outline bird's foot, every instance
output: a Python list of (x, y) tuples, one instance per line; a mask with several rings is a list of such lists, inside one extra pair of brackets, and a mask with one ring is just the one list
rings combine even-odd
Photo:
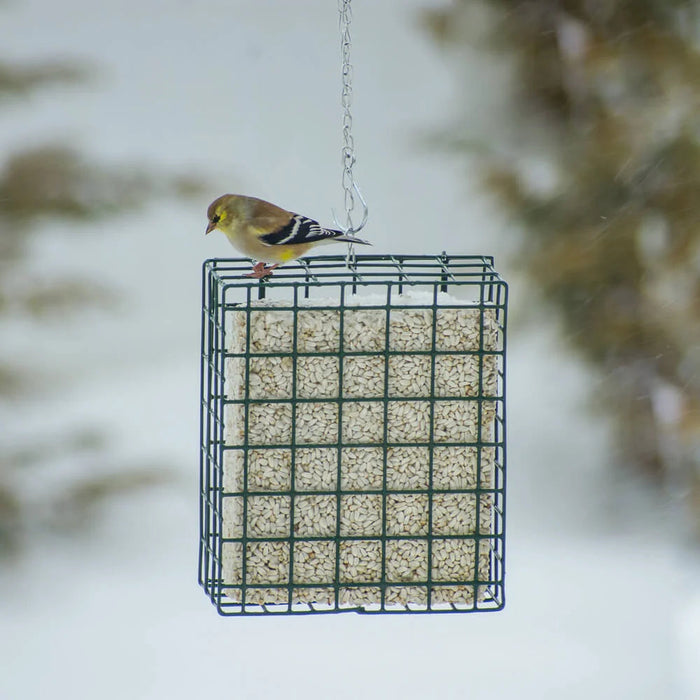
[(242, 276), (251, 278), (260, 279), (272, 275), (272, 271), (279, 265), (279, 262), (267, 268), (264, 262), (257, 262), (253, 267), (252, 272)]

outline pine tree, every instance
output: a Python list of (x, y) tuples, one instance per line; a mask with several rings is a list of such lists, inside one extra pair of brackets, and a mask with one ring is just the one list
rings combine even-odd
[[(0, 336), (5, 325), (20, 317), (38, 324), (49, 317), (78, 310), (89, 304), (103, 304), (113, 298), (113, 292), (90, 281), (66, 277), (39, 287), (17, 283), (25, 277), (29, 244), (46, 231), (40, 224), (45, 219), (73, 221), (77, 226), (133, 209), (156, 195), (192, 194), (200, 187), (195, 180), (146, 171), (123, 170), (98, 165), (88, 155), (69, 145), (48, 143), (19, 149), (0, 158)], [(130, 466), (125, 469), (96, 469), (93, 476), (85, 476), (62, 486), (58, 493), (47, 490), (37, 498), (36, 487), (30, 497), (24, 490), (26, 472), (32, 469), (36, 479), (38, 469), (52, 460), (64, 458), (109, 461), (103, 434), (87, 429), (50, 439), (38, 434), (23, 443), (5, 439), (0, 447), (0, 554), (16, 552), (27, 539), (46, 528), (54, 529), (58, 525), (80, 525), (106, 498), (161, 481), (168, 476), (152, 465)], [(0, 109), (18, 101), (31, 109), (33, 93), (41, 89), (89, 80), (90, 72), (83, 66), (57, 61), (29, 66), (0, 63)], [(35, 368), (29, 370), (21, 365), (21, 358), (0, 362), (0, 408), (7, 409), (14, 400), (33, 401), (33, 385), (38, 377), (44, 389), (51, 380)]]
[[(689, 490), (700, 534), (700, 196), (700, 146), (697, 115), (700, 98), (700, 53), (697, 46), (699, 0), (453, 0), (447, 7), (424, 15), (432, 35), (445, 47), (473, 46), (476, 26), (488, 26), (486, 41), (494, 56), (507, 56), (513, 67), (513, 109), (505, 121), (518, 137), (493, 132), (495, 147), (479, 160), (484, 184), (523, 232), (515, 259), (560, 319), (573, 348), (598, 372), (601, 380), (594, 399), (599, 411), (607, 411), (614, 424), (616, 461), (637, 468), (660, 483), (680, 483)], [(535, 183), (528, 162), (544, 163), (552, 175), (550, 187)], [(450, 135), (469, 154), (469, 124), (466, 118)]]

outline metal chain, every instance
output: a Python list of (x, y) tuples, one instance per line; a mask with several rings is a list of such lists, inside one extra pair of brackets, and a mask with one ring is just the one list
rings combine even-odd
[[(357, 233), (366, 223), (368, 212), (366, 204), (354, 178), (353, 169), (356, 161), (354, 139), (352, 133), (352, 87), (353, 67), (350, 61), (351, 39), (350, 28), (352, 17), (351, 0), (338, 0), (339, 18), (339, 24), (341, 39), (342, 69), (342, 93), (341, 102), (343, 109), (342, 131), (343, 135), (342, 160), (342, 185), (344, 192), (345, 219), (344, 232)], [(356, 193), (364, 208), (363, 219), (359, 226), (354, 227), (352, 217), (355, 206), (355, 197)], [(354, 244), (349, 244), (348, 259), (354, 259)]]
[(342, 69), (342, 90), (341, 103), (343, 108), (342, 131), (343, 136), (342, 159), (342, 185), (344, 192), (344, 200), (346, 215), (346, 228), (352, 228), (352, 212), (354, 208), (353, 175), (353, 167), (356, 161), (354, 150), (354, 140), (352, 134), (352, 116), (351, 112), (352, 98), (352, 85), (353, 67), (350, 61), (351, 40), (350, 29), (352, 18), (351, 0), (339, 0), (339, 20), (341, 39)]

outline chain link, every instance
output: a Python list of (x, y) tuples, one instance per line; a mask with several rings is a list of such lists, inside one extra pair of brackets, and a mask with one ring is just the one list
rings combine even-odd
[[(341, 154), (342, 158), (342, 186), (344, 193), (345, 221), (344, 231), (355, 233), (363, 227), (367, 218), (367, 207), (355, 181), (353, 171), (356, 160), (354, 139), (352, 133), (353, 120), (351, 111), (353, 92), (352, 88), (353, 68), (350, 58), (351, 44), (350, 26), (352, 21), (351, 0), (338, 0), (339, 18), (339, 24), (341, 39), (342, 69), (342, 91), (341, 102), (343, 109), (342, 129), (343, 143)], [(352, 218), (355, 206), (355, 195), (356, 193), (364, 208), (363, 222), (355, 228)], [(354, 258), (354, 244), (349, 244), (348, 259)]]
[(339, 19), (341, 39), (342, 69), (342, 90), (341, 103), (343, 108), (342, 131), (343, 136), (342, 157), (342, 185), (344, 192), (344, 201), (346, 216), (345, 228), (352, 229), (352, 214), (354, 207), (354, 197), (353, 186), (354, 182), (353, 169), (356, 159), (354, 151), (354, 139), (352, 133), (352, 116), (351, 112), (352, 100), (352, 87), (353, 67), (350, 61), (351, 41), (350, 27), (352, 19), (351, 0), (338, 0), (340, 15)]

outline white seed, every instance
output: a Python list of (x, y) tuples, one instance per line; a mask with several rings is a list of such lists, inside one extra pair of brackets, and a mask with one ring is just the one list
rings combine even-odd
[[(274, 302), (253, 302), (250, 314), (250, 351), (264, 355), (248, 359), (248, 397), (266, 402), (248, 405), (247, 459), (244, 453), (245, 408), (231, 403), (225, 409), (223, 537), (240, 538), (245, 530), (250, 537), (291, 537), (292, 541), (248, 541), (245, 551), (240, 543), (223, 543), (223, 577), (229, 599), (240, 603), (243, 583), (259, 587), (246, 590), (246, 603), (287, 603), (291, 556), (293, 603), (335, 606), (334, 586), (340, 585), (340, 607), (375, 606), (381, 602), (381, 589), (374, 584), (386, 576), (385, 604), (405, 607), (452, 603), (471, 606), (484, 592), (468, 585), (439, 584), (472, 579), (477, 564), (474, 538), (478, 506), (480, 535), (493, 534), (494, 496), (444, 491), (494, 487), (496, 449), (454, 446), (449, 443), (476, 442), (481, 415), (481, 440), (492, 440), (496, 403), (474, 398), (498, 396), (500, 359), (496, 354), (503, 345), (494, 310), (438, 307), (435, 320), (432, 308), (391, 308), (389, 316), (389, 350), (404, 354), (385, 356), (387, 310), (349, 306), (340, 311), (300, 307), (295, 318), (293, 311), (276, 309)], [(230, 352), (240, 354), (225, 361), (225, 398), (245, 399), (247, 313), (233, 310), (225, 320)], [(479, 543), (478, 571), (481, 578), (489, 577), (492, 545), (487, 537)], [(381, 541), (361, 539), (336, 542), (336, 535), (364, 538), (383, 534), (388, 535), (383, 552)], [(303, 353), (336, 352), (343, 350), (367, 355), (309, 356)], [(243, 487), (247, 488), (247, 522), (243, 522)], [(427, 445), (432, 430), (436, 446), (431, 459)], [(427, 540), (409, 537), (432, 537), (432, 557), (428, 560)], [(431, 355), (414, 354), (435, 349), (433, 379)], [(361, 492), (388, 488), (387, 496)], [(340, 472), (342, 496), (338, 504), (336, 491)], [(291, 447), (293, 410), (296, 447)], [(339, 421), (343, 447), (338, 452)], [(423, 442), (424, 448), (399, 444)], [(294, 396), (315, 401), (291, 402)], [(431, 480), (436, 493), (426, 493)], [(390, 443), (400, 443), (384, 448), (385, 434)], [(246, 582), (241, 581), (245, 556)], [(329, 538), (305, 542), (304, 537)], [(434, 584), (428, 591), (428, 571)], [(339, 379), (342, 360), (342, 392)], [(338, 561), (340, 578), (335, 580)]]

